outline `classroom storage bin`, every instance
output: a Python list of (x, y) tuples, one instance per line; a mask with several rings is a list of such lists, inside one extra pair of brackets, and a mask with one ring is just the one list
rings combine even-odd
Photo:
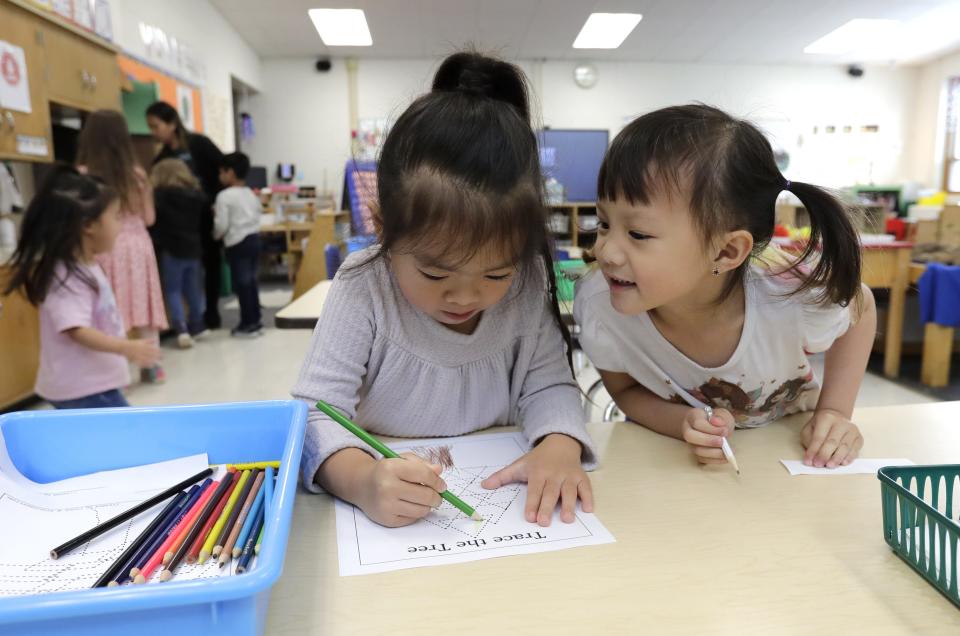
[(183, 636), (201, 634), (262, 635), (270, 592), (281, 573), (289, 534), (307, 413), (305, 404), (298, 401), (267, 401), (229, 404), (91, 410), (18, 412), (0, 416), (0, 432), (14, 466), (26, 477), (40, 484), (94, 472), (153, 463), (204, 452), (212, 463), (236, 463), (280, 459), (275, 494), (265, 520), (264, 535), (256, 567), (244, 574), (220, 578), (59, 592), (39, 595), (0, 598), (0, 634), (7, 636), (116, 636), (142, 635)]
[(893, 551), (959, 608), (960, 594), (958, 590), (958, 551), (960, 544), (960, 465), (933, 466), (882, 467), (878, 473), (881, 486), (884, 538)]

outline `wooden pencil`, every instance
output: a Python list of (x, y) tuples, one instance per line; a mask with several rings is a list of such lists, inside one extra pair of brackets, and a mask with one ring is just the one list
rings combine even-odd
[(111, 565), (98, 579), (92, 586), (94, 588), (106, 586), (114, 581), (122, 571), (124, 567), (140, 548), (164, 522), (169, 514), (179, 505), (186, 493), (181, 492), (164, 507), (148, 525), (127, 547)]
[(200, 533), (195, 540), (187, 554), (187, 562), (192, 564), (198, 560), (199, 554), (208, 535), (212, 530), (213, 526), (220, 515), (233, 491), (236, 487), (238, 481), (237, 472), (228, 472), (225, 478), (230, 480), (230, 485), (219, 500), (217, 504)]
[(264, 530), (266, 522), (266, 509), (264, 509), (264, 523), (261, 527), (258, 536), (254, 549), (256, 554), (259, 554), (261, 545), (263, 538)]
[(232, 558), (232, 551), (241, 532), (254, 503), (257, 499), (259, 491), (262, 485), (265, 473), (261, 470), (257, 475), (238, 516), (219, 556), (219, 567), (221, 567)]
[[(184, 541), (192, 529), (192, 526), (185, 529), (177, 536), (164, 555), (162, 563), (165, 565), (169, 563)], [(228, 489), (232, 482), (232, 474), (227, 473), (223, 480), (216, 484), (217, 488), (213, 493), (211, 501), (214, 508), (219, 501), (223, 494)], [(188, 550), (192, 546), (188, 545)]]
[(163, 558), (169, 547), (184, 528), (191, 527), (207, 501), (212, 495), (219, 483), (213, 482), (206, 486), (203, 492), (188, 512), (172, 530), (158, 550), (154, 553), (136, 576), (134, 582), (140, 584), (145, 583), (157, 567), (161, 565)]
[(164, 570), (160, 573), (160, 582), (168, 581), (173, 575), (177, 567), (183, 562), (190, 547), (195, 539), (200, 533), (206, 521), (212, 514), (217, 499), (223, 496), (229, 486), (229, 482), (224, 479), (220, 484), (215, 493), (205, 503), (203, 510), (195, 522), (188, 535)]
[(280, 460), (274, 460), (272, 461), (266, 461), (242, 463), (228, 464), (228, 468), (233, 468), (239, 470), (245, 470), (258, 469), (263, 470), (269, 467), (271, 467), (276, 470), (280, 465)]
[(263, 483), (257, 490), (253, 504), (250, 510), (247, 514), (239, 534), (233, 547), (233, 557), (237, 558), (240, 554), (252, 529), (257, 515), (261, 509), (264, 499), (265, 489), (264, 485), (267, 479), (265, 472), (260, 474), (263, 475)]
[(228, 518), (236, 504), (243, 486), (249, 478), (249, 471), (243, 471), (237, 481), (237, 484), (229, 498), (227, 504), (221, 513), (220, 517), (214, 525), (206, 539), (198, 556), (198, 563), (203, 564), (211, 555), (220, 536)]
[[(173, 529), (189, 511), (201, 494), (202, 490), (199, 485), (195, 485), (188, 491), (187, 496), (159, 530), (151, 539), (149, 543), (143, 547), (131, 561), (130, 568), (126, 578), (132, 579), (136, 577), (142, 567), (159, 548)], [(118, 583), (126, 582), (123, 577)]]
[(256, 552), (255, 548), (256, 544), (255, 539), (264, 525), (265, 513), (265, 508), (261, 507), (254, 526), (254, 531), (250, 533), (242, 551), (236, 572), (239, 574), (248, 570), (250, 561)]
[(221, 530), (221, 534), (214, 546), (212, 555), (217, 558), (222, 551), (223, 546), (231, 533), (245, 501), (259, 471), (258, 469), (252, 469), (248, 476), (248, 480), (241, 486), (237, 486), (241, 489), (233, 509), (228, 517), (226, 522)]
[(152, 508), (156, 505), (173, 497), (183, 489), (211, 475), (213, 470), (208, 468), (168, 488), (162, 492), (90, 529), (51, 550), (50, 557), (56, 559), (126, 521)]

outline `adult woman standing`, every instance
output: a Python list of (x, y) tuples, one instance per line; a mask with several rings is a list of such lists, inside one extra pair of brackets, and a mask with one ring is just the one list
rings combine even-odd
[(153, 163), (170, 158), (177, 158), (186, 162), (200, 182), (202, 189), (207, 196), (210, 213), (204, 216), (203, 233), (203, 262), (205, 274), (206, 309), (204, 315), (204, 321), (208, 329), (220, 329), (221, 323), (218, 306), (221, 284), (221, 264), (222, 242), (212, 240), (213, 218), (212, 205), (220, 188), (219, 177), (219, 168), (223, 154), (207, 136), (186, 130), (176, 109), (167, 102), (158, 101), (149, 106), (146, 113), (147, 122), (153, 136), (162, 146)]

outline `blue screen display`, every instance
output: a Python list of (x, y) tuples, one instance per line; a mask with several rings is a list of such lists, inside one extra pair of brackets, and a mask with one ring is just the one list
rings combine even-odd
[(597, 177), (601, 163), (608, 146), (609, 134), (607, 130), (571, 130), (549, 129), (538, 132), (541, 165), (545, 178), (553, 177), (565, 187), (567, 201), (575, 202), (592, 202), (596, 200)]

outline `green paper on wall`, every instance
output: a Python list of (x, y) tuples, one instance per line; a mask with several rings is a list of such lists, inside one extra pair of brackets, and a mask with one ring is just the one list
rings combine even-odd
[(122, 95), (123, 101), (123, 111), (130, 133), (134, 135), (146, 135), (150, 133), (145, 114), (147, 108), (159, 98), (158, 86), (153, 82), (140, 82), (132, 79), (133, 90), (129, 92), (124, 91)]

